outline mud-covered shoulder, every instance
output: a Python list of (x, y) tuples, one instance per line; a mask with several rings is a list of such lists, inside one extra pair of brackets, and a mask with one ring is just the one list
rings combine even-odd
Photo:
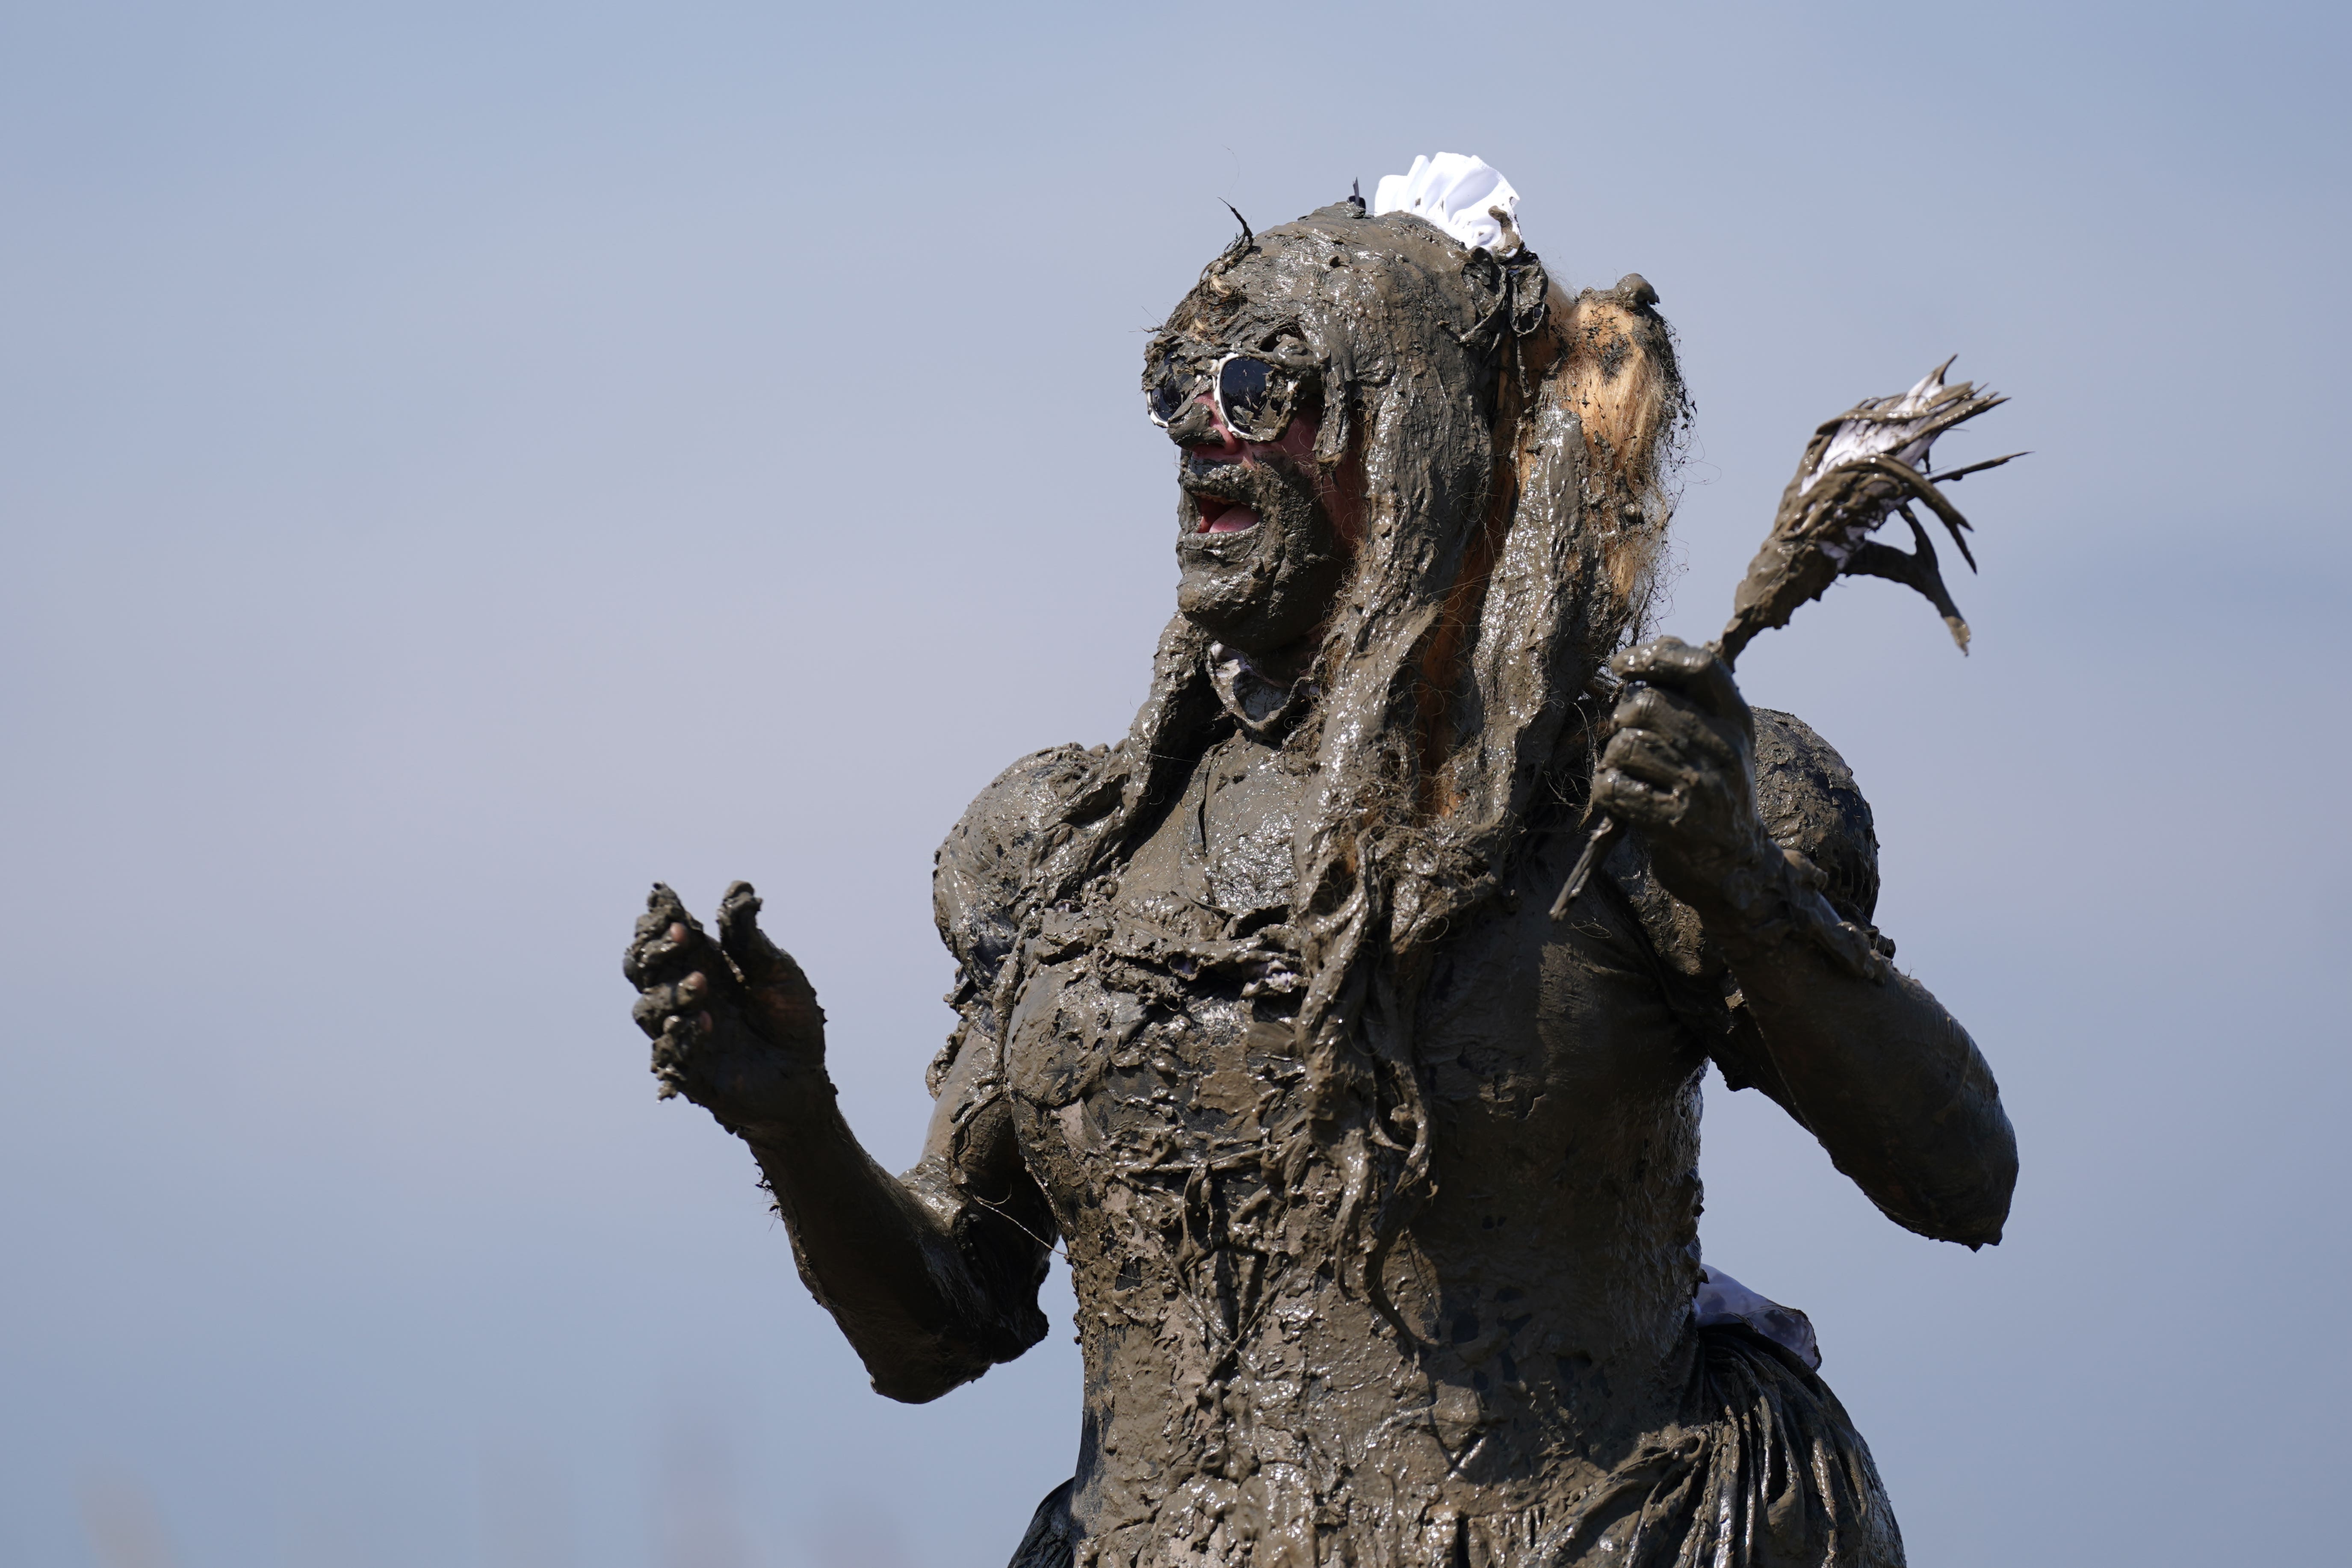
[(1074, 779), (1098, 752), (1070, 743), (1033, 753), (1009, 766), (975, 798), (936, 853), (933, 888), (935, 918), (940, 936), (960, 964), (961, 987), (984, 990), (992, 984), (1017, 933), (1017, 897), (1055, 806)]
[(1826, 894), (1840, 914), (1864, 927), (1871, 924), (1880, 887), (1878, 847), (1872, 812), (1843, 758), (1804, 721), (1787, 712), (1755, 708), (1758, 805), (1762, 825), (1776, 841), (1806, 856), (1827, 878)]
[(935, 922), (957, 965), (956, 984), (945, 999), (961, 1014), (961, 1022), (926, 1072), (927, 1088), (937, 1098), (971, 1031), (992, 1034), (995, 1025), (988, 999), (1018, 937), (1020, 896), (1058, 804), (1102, 752), (1070, 743), (1029, 754), (1002, 772), (971, 803), (935, 854), (933, 886)]

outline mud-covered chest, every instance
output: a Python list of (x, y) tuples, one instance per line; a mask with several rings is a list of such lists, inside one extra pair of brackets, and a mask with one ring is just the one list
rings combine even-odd
[(1118, 984), (1118, 964), (1081, 958), (1040, 971), (1023, 991), (1008, 1029), (1007, 1079), (1033, 1154), (1127, 1166), (1180, 1161), (1188, 1165), (1254, 1152), (1290, 1089), (1303, 1075), (1283, 1005), (1241, 996), (1234, 986), (1167, 987), (1149, 995)]
[(1203, 934), (1227, 934), (1283, 917), (1295, 884), (1294, 828), (1310, 782), (1295, 759), (1245, 737), (1233, 736), (1210, 748), (1195, 765), (1181, 791), (1130, 857), (1119, 878), (1122, 901), (1150, 918)]

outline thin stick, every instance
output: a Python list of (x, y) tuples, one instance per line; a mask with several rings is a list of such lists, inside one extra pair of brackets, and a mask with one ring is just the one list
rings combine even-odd
[(1584, 890), (1593, 872), (1624, 832), (1623, 825), (1612, 816), (1603, 816), (1592, 830), (1580, 855), (1550, 910), (1550, 919), (1556, 922), (1564, 917), (1568, 910)]

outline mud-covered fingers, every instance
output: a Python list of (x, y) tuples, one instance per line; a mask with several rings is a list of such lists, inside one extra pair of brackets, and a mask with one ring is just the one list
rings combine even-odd
[(667, 973), (681, 944), (700, 927), (669, 886), (656, 882), (647, 899), (646, 911), (637, 918), (622, 965), (625, 977), (640, 987), (676, 976)]
[(653, 1039), (651, 1068), (658, 1085), (658, 1098), (669, 1099), (685, 1091), (693, 1062), (695, 1043), (709, 1030), (708, 1015), (697, 1016), (671, 1015), (648, 1031)]
[(666, 885), (656, 884), (625, 960), (624, 973), (639, 991), (631, 1014), (641, 1029), (656, 1042), (656, 1071), (661, 1071), (661, 1050), (669, 1049), (675, 1068), (694, 1037), (709, 1029), (712, 1005), (737, 991), (740, 983), (723, 951)]
[(641, 990), (632, 1007), (632, 1018), (648, 1037), (656, 1039), (663, 1034), (667, 1020), (677, 1013), (674, 987), (658, 985)]
[(1681, 686), (1701, 679), (1710, 666), (1719, 663), (1710, 648), (1686, 643), (1675, 637), (1664, 636), (1620, 651), (1611, 658), (1611, 668), (1622, 679)]
[(795, 960), (772, 942), (756, 923), (761, 902), (748, 882), (732, 885), (721, 905), (719, 921), (721, 943), (743, 981), (744, 1018), (755, 1033), (812, 1062), (823, 1059), (824, 1015), (814, 988)]
[(717, 917), (720, 946), (748, 983), (813, 994), (813, 989), (797, 962), (772, 942), (757, 922), (762, 904), (750, 882), (737, 881), (729, 887)]
[(1711, 734), (1687, 735), (1660, 729), (1635, 727), (1617, 730), (1604, 748), (1601, 763), (1604, 768), (1613, 769), (1652, 784), (1684, 789), (1697, 788), (1708, 780), (1724, 778), (1738, 772), (1738, 758)]
[(675, 922), (670, 927), (633, 942), (624, 966), (625, 975), (641, 990), (674, 985), (693, 974), (700, 974), (708, 985), (721, 990), (732, 989), (737, 977), (721, 948), (704, 931)]
[(1710, 758), (1719, 766), (1738, 767), (1742, 757), (1733, 737), (1726, 733), (1726, 721), (1709, 714), (1681, 693), (1644, 685), (1630, 689), (1618, 704), (1611, 717), (1614, 734), (1643, 733), (1662, 737), (1695, 755)]
[(1728, 668), (1711, 647), (1686, 644), (1673, 637), (1663, 637), (1622, 651), (1612, 658), (1610, 668), (1622, 679), (1669, 689), (1684, 693), (1702, 709), (1717, 717), (1749, 723), (1747, 705)]
[(1604, 766), (1593, 775), (1592, 800), (1597, 808), (1622, 821), (1645, 827), (1668, 826), (1681, 821), (1689, 807), (1686, 790), (1681, 786), (1647, 781), (1620, 768)]
[(635, 922), (635, 932), (640, 940), (661, 932), (673, 924), (683, 924), (691, 929), (699, 929), (698, 922), (673, 889), (667, 883), (656, 882), (648, 894), (646, 910)]
[(632, 1017), (649, 1037), (661, 1037), (675, 1020), (682, 1020), (700, 1030), (708, 1028), (717, 989), (705, 971), (691, 971), (674, 983), (649, 984), (642, 989), (632, 1008)]
[(673, 983), (698, 969), (722, 986), (733, 979), (733, 973), (722, 950), (667, 887), (656, 883), (646, 914), (639, 919), (623, 964), (625, 977), (640, 988)]
[(1654, 696), (1627, 700), (1632, 711), (1605, 745), (1595, 782), (1595, 800), (1601, 809), (1643, 826), (1656, 827), (1684, 823), (1701, 804), (1720, 798), (1728, 781), (1742, 776), (1741, 756), (1706, 719), (1685, 704)]

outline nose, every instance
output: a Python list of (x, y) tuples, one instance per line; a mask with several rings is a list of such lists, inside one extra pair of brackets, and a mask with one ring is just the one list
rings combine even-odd
[(1246, 448), (1218, 416), (1213, 399), (1203, 391), (1166, 428), (1171, 440), (1188, 452), (1227, 460), (1241, 458)]

